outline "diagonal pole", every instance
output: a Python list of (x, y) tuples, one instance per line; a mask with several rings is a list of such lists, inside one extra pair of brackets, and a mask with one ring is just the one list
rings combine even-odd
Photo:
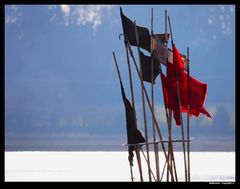
[[(132, 81), (131, 69), (129, 61), (129, 58), (127, 46), (127, 34), (126, 36), (124, 32), (124, 39), (126, 54), (127, 58), (128, 70), (129, 76), (130, 86), (132, 101), (133, 108), (135, 116), (136, 119), (136, 112), (134, 99), (134, 95)], [(137, 159), (139, 171), (140, 176), (140, 180), (143, 181), (142, 167), (141, 164), (140, 147), (138, 146), (137, 146), (135, 147), (135, 151)], [(122, 12), (121, 6), (120, 8), (120, 12)], [(122, 27), (123, 29), (123, 26)]]
[[(163, 139), (163, 138), (160, 131), (159, 126), (153, 111), (151, 105), (146, 89), (144, 84), (141, 78), (141, 76), (139, 70), (137, 66), (137, 64), (132, 51), (129, 41), (127, 41), (128, 45), (128, 47), (129, 51), (134, 63), (138, 76), (141, 81), (141, 84), (143, 88), (145, 96), (146, 96), (147, 102), (148, 105), (152, 115), (154, 119), (154, 120), (158, 133), (161, 143), (162, 148), (163, 150), (164, 156), (166, 159), (167, 160), (167, 156), (165, 147), (163, 141), (162, 143)], [(173, 179), (173, 174), (171, 170), (171, 168), (168, 162), (167, 161), (167, 166), (169, 170), (170, 169), (171, 176)]]
[[(173, 152), (172, 142), (171, 133), (171, 120), (170, 122), (171, 116), (168, 114), (171, 114), (171, 110), (169, 110), (169, 113), (166, 107), (165, 100), (164, 102), (165, 114), (166, 114), (168, 129), (169, 136), (168, 149), (168, 162), (170, 157), (170, 160), (171, 158), (170, 164), (173, 170), (174, 167), (175, 169), (174, 168), (175, 177), (176, 181), (178, 181), (177, 176), (176, 168)], [(167, 34), (167, 10), (165, 10), (165, 28), (166, 48), (167, 46), (167, 41), (168, 43), (167, 37), (168, 39)], [(160, 76), (160, 80), (162, 84), (162, 91), (164, 95), (163, 89), (164, 91), (163, 86), (162, 78)], [(169, 173), (169, 169), (167, 172), (167, 180), (168, 182)], [(162, 70), (161, 65), (160, 63), (160, 74), (162, 74)], [(168, 61), (168, 60), (167, 56), (166, 59), (166, 65)], [(160, 180), (162, 180), (163, 173), (162, 175)], [(165, 167), (165, 165), (163, 169), (164, 171)], [(173, 165), (172, 167), (172, 163), (173, 161)], [(154, 37), (153, 34), (152, 37)]]
[[(171, 167), (174, 168), (175, 177), (176, 181), (178, 181), (177, 176), (175, 161), (174, 159), (173, 146), (171, 140), (172, 142), (172, 136), (171, 123), (170, 119), (172, 118), (170, 114), (171, 114), (171, 110), (169, 108), (169, 113), (166, 109), (166, 105), (165, 108), (166, 114), (168, 127), (169, 141), (170, 141), (169, 144), (168, 150), (169, 148), (169, 153), (168, 153), (170, 157)], [(167, 32), (168, 29), (167, 24), (167, 10), (165, 10), (165, 35), (166, 43), (166, 47), (168, 47)], [(166, 66), (168, 63), (168, 55), (166, 58)], [(167, 174), (167, 180), (168, 178), (169, 171)], [(173, 162), (173, 167), (172, 165)]]
[[(153, 78), (153, 56), (152, 41), (152, 37), (151, 40), (151, 49), (150, 47), (151, 51), (151, 91), (152, 107), (154, 113), (154, 95)], [(155, 160), (156, 170), (156, 174), (157, 180), (159, 183), (160, 179), (159, 162), (158, 145), (158, 143), (154, 143), (154, 148)], [(153, 140), (154, 142), (156, 141), (156, 137), (155, 130), (154, 119), (152, 115), (152, 124), (153, 136)], [(151, 10), (151, 34), (153, 38), (153, 7)]]
[[(182, 136), (183, 150), (184, 160), (185, 176), (185, 180), (187, 183), (187, 170), (186, 155), (185, 145), (184, 138), (184, 131), (182, 117), (181, 109), (181, 105), (180, 92), (179, 81), (178, 74), (175, 74), (177, 83), (177, 92), (178, 100), (179, 110), (181, 125), (181, 132)], [(170, 19), (169, 15), (168, 17), (169, 25), (171, 37), (171, 42), (173, 46), (173, 38), (171, 26)]]
[[(148, 163), (147, 157), (145, 155), (143, 150), (142, 149), (141, 147), (140, 149), (143, 155), (146, 162)], [(156, 179), (150, 167), (150, 171), (152, 176), (155, 181), (156, 181)]]
[[(145, 139), (147, 143), (146, 146), (147, 154), (147, 158), (148, 172), (149, 180), (151, 183), (152, 179), (151, 177), (150, 158), (149, 153), (148, 136), (147, 123), (146, 118), (146, 114), (145, 101), (144, 94), (142, 86), (141, 87), (142, 103), (144, 123), (145, 135)], [(135, 35), (137, 43), (138, 53), (139, 58), (139, 62), (141, 61), (140, 54), (139, 42), (138, 38), (138, 34), (135, 20), (134, 22), (135, 30)], [(142, 70), (140, 65), (140, 70), (141, 78), (142, 80)]]
[[(130, 85), (131, 95), (133, 108), (135, 116), (136, 118), (135, 102), (134, 97), (133, 86), (132, 81), (131, 68), (129, 60), (129, 56), (127, 46), (126, 40), (127, 36), (124, 35), (125, 41), (124, 39), (126, 54), (128, 67), (129, 79)], [(141, 147), (137, 146), (136, 145), (135, 150), (136, 156), (138, 164), (139, 172), (140, 176), (140, 180), (143, 181), (143, 176), (141, 162), (141, 158), (139, 148)]]
[[(120, 73), (117, 62), (116, 57), (114, 52), (113, 51), (113, 56), (114, 60), (118, 75), (119, 80), (122, 86), (122, 82)], [(130, 171), (132, 183), (134, 181), (133, 172), (131, 162), (129, 160)]]

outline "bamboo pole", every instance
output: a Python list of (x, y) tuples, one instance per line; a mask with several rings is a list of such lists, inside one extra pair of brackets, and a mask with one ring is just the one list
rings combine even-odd
[(188, 182), (190, 182), (190, 141), (189, 143), (190, 135), (190, 115), (189, 117), (190, 109), (191, 96), (190, 89), (190, 77), (189, 62), (190, 64), (189, 55), (189, 46), (187, 49), (187, 73), (188, 77), (187, 77), (188, 82), (186, 83), (188, 83), (187, 87), (188, 91), (188, 100), (187, 117), (187, 141), (188, 139), (187, 146), (187, 150), (188, 166)]
[(132, 165), (130, 165), (130, 171), (131, 177), (131, 181), (134, 182), (133, 171), (132, 169)]
[[(175, 73), (177, 84), (177, 94), (178, 98), (179, 110), (180, 118), (181, 126), (181, 130), (183, 145), (183, 150), (184, 160), (185, 176), (185, 180), (187, 183), (187, 170), (186, 155), (185, 145), (184, 138), (184, 131), (182, 118), (181, 107), (180, 91), (179, 85), (179, 81), (178, 74)], [(168, 17), (169, 25), (171, 37), (171, 42), (173, 46), (173, 38), (171, 26), (170, 19), (169, 15)]]
[[(171, 125), (168, 123), (170, 123), (169, 118), (170, 118), (166, 109), (166, 105), (165, 105), (166, 119), (167, 119), (168, 129), (169, 141), (171, 141)], [(167, 10), (165, 10), (165, 33), (166, 47), (168, 47), (167, 32)], [(171, 142), (169, 142), (168, 145), (168, 162), (169, 160), (169, 156), (171, 155), (169, 155), (171, 151)], [(167, 171), (167, 182), (169, 178), (169, 171)], [(166, 66), (168, 63), (168, 57), (166, 57)], [(163, 102), (165, 103), (165, 101)], [(172, 165), (171, 163), (170, 165)], [(164, 93), (163, 94), (164, 96)], [(171, 162), (172, 164), (172, 161)]]
[[(141, 87), (142, 102), (143, 114), (144, 121), (145, 137), (147, 143), (148, 143), (148, 134), (147, 125), (146, 116), (145, 99), (144, 94), (142, 86)], [(147, 144), (146, 147), (147, 153), (147, 157), (148, 173), (150, 183), (152, 181), (150, 169), (150, 164), (149, 149), (149, 145)], [(138, 36), (136, 25), (136, 23), (134, 20), (135, 31), (135, 35), (137, 43), (138, 52), (139, 60), (139, 64), (141, 60), (140, 56), (140, 52)], [(141, 66), (140, 64), (140, 68), (141, 80), (142, 78), (142, 71)]]
[[(141, 147), (140, 149), (143, 155), (146, 162), (147, 164), (148, 162), (147, 157), (145, 155), (143, 150), (142, 149)], [(153, 172), (152, 171), (150, 167), (150, 171), (152, 176), (155, 181), (157, 181), (155, 177)]]
[[(160, 131), (159, 126), (153, 111), (151, 105), (146, 89), (142, 80), (141, 77), (140, 73), (138, 69), (137, 64), (132, 51), (131, 47), (129, 43), (129, 40), (128, 42), (128, 47), (129, 51), (134, 63), (138, 76), (141, 81), (141, 84), (143, 88), (147, 101), (149, 108), (154, 119), (155, 124), (157, 129), (160, 140), (163, 141), (163, 139)], [(167, 156), (165, 147), (162, 141), (161, 144), (165, 158), (167, 159)], [(168, 169), (170, 169), (170, 165), (168, 164), (167, 163)], [(173, 177), (172, 171), (170, 171), (171, 173), (171, 177)]]
[(161, 181), (162, 181), (165, 170), (166, 164), (167, 161), (165, 161), (162, 173), (160, 180)]
[[(153, 78), (153, 56), (152, 41), (152, 37), (151, 40), (151, 49), (150, 47), (151, 51), (151, 91), (152, 107), (154, 113), (154, 95)], [(159, 164), (158, 145), (158, 143), (155, 143), (154, 146), (155, 162), (156, 169), (156, 173), (157, 181), (160, 181), (160, 177)], [(152, 125), (153, 135), (153, 139), (154, 143), (156, 141), (156, 137), (155, 130), (154, 119), (152, 115)], [(151, 10), (151, 34), (153, 38), (153, 7)]]
[(140, 177), (140, 181), (143, 182), (143, 178), (142, 167), (141, 160), (140, 151), (141, 147), (140, 146), (136, 146), (135, 148), (135, 152), (137, 159), (139, 169)]
[[(169, 162), (170, 153), (172, 157), (171, 160), (171, 166), (173, 169), (172, 164), (172, 160), (174, 164), (174, 166), (176, 169), (175, 162), (173, 155), (173, 148), (171, 148), (172, 143), (171, 142), (172, 138), (171, 140), (171, 130), (169, 130), (169, 129), (171, 125), (171, 123), (169, 119), (172, 117), (169, 117), (168, 112), (166, 106), (166, 105), (163, 107), (165, 108), (165, 112), (167, 120), (168, 128), (168, 132), (170, 133), (169, 138), (168, 156), (168, 160)], [(166, 45), (167, 47), (167, 10), (165, 10), (165, 31)], [(174, 170), (176, 180), (177, 182), (177, 175), (176, 170)], [(162, 84), (162, 93), (164, 89), (163, 90), (163, 85), (161, 77), (160, 76), (160, 80)], [(162, 74), (162, 70), (161, 65), (160, 63), (160, 74)], [(167, 174), (167, 180), (168, 182), (169, 171), (168, 169)], [(168, 62), (168, 59), (166, 59), (166, 62)], [(165, 169), (165, 165), (164, 167), (163, 171)], [(165, 103), (165, 102), (164, 100), (164, 105)]]
[[(174, 172), (176, 181), (178, 181), (177, 177), (176, 168), (175, 161), (173, 153), (172, 141), (171, 132), (171, 110), (168, 111), (170, 112), (167, 111), (166, 106), (164, 103), (166, 117), (167, 119), (168, 131), (169, 135), (168, 139), (169, 137), (168, 144), (168, 162), (170, 157), (171, 161), (170, 159), (170, 164), (173, 170), (174, 167)], [(160, 66), (160, 73), (162, 73), (161, 64)], [(167, 173), (167, 180), (168, 182), (168, 177), (169, 171)], [(163, 82), (162, 85), (162, 91), (164, 90), (163, 87)], [(172, 166), (172, 162), (174, 166), (173, 168)], [(160, 77), (161, 83), (162, 81)], [(181, 141), (182, 143), (182, 140)]]
[[(132, 104), (135, 116), (136, 117), (135, 103), (134, 96), (132, 81), (131, 66), (130, 67), (129, 56), (127, 46), (127, 37), (128, 36), (124, 35), (124, 41), (126, 54), (128, 67), (129, 80), (130, 84), (131, 96)], [(135, 151), (137, 159), (139, 171), (140, 176), (140, 180), (143, 181), (142, 167), (141, 164), (141, 158), (139, 150), (139, 147), (138, 147), (134, 149), (136, 150)]]
[[(171, 138), (170, 142), (171, 146), (170, 144), (171, 148), (171, 160), (173, 164), (173, 165), (172, 169), (173, 168), (176, 181), (177, 183), (178, 181), (177, 170), (174, 156), (173, 147), (173, 142), (174, 142), (176, 141), (172, 140), (172, 136), (169, 137)], [(168, 117), (169, 115), (168, 119), (168, 123), (170, 127), (171, 129), (172, 122), (172, 110), (169, 109), (169, 113)], [(170, 129), (170, 134), (172, 130)], [(185, 139), (184, 141), (186, 141)], [(182, 140), (181, 141), (182, 143)]]
[[(156, 140), (156, 142), (148, 142), (148, 143), (149, 144), (162, 143), (166, 143), (173, 142), (171, 143), (183, 142), (183, 140), (170, 140), (172, 141), (166, 140)], [(135, 144), (122, 144), (125, 146), (139, 146), (146, 145), (147, 143), (139, 143)], [(185, 142), (189, 141), (185, 139), (184, 142)]]
[[(126, 40), (127, 36), (124, 35), (125, 41), (124, 40), (126, 53), (127, 59), (128, 69), (129, 77), (130, 85), (131, 95), (133, 108), (135, 116), (136, 118), (135, 102), (134, 97), (133, 86), (132, 81), (131, 68), (129, 60), (129, 56), (127, 46)], [(136, 155), (138, 164), (139, 172), (140, 176), (140, 180), (143, 181), (143, 176), (141, 162), (141, 158), (139, 150), (139, 147), (136, 147), (135, 150)]]
[[(165, 105), (165, 108), (166, 114), (168, 127), (169, 139), (169, 150), (170, 158), (171, 166), (174, 170), (176, 182), (177, 180), (178, 182), (177, 175), (175, 161), (174, 157), (172, 141), (172, 135), (171, 124), (171, 120), (169, 119), (172, 119), (171, 112), (173, 111), (169, 110), (169, 112), (167, 112), (166, 107)], [(168, 29), (167, 24), (167, 10), (165, 10), (165, 33), (166, 47), (168, 47), (167, 33)], [(166, 64), (167, 66), (168, 61), (168, 57), (167, 56)], [(172, 166), (172, 162), (173, 164), (175, 166)]]
[[(118, 75), (119, 80), (122, 85), (122, 83), (121, 77), (117, 62), (116, 57), (114, 51), (113, 54), (114, 60)], [(132, 166), (130, 162), (129, 161), (130, 171), (132, 183), (134, 180), (132, 168)]]

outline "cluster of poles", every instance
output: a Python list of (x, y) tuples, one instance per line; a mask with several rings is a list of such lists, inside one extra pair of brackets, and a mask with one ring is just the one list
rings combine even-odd
[[(164, 139), (160, 129), (160, 123), (157, 121), (156, 116), (154, 104), (154, 95), (153, 66), (153, 53), (151, 47), (151, 93), (150, 98), (146, 89), (145, 84), (143, 80), (142, 75), (141, 65), (138, 66), (133, 52), (127, 36), (124, 35), (124, 42), (126, 54), (126, 60), (128, 68), (128, 72), (131, 95), (131, 104), (135, 113), (135, 103), (133, 85), (131, 66), (130, 61), (130, 57), (131, 57), (139, 79), (141, 84), (141, 91), (142, 103), (144, 126), (144, 136), (146, 141), (144, 143), (130, 144), (125, 145), (134, 147), (134, 149), (136, 156), (140, 179), (140, 181), (144, 181), (143, 174), (143, 169), (141, 161), (141, 157), (143, 157), (147, 164), (148, 178), (149, 182), (154, 181), (159, 182), (163, 181), (164, 173), (166, 176), (166, 182), (179, 182), (178, 178), (177, 169), (176, 163), (174, 155), (173, 143), (182, 143), (184, 164), (184, 174), (186, 182), (190, 182), (190, 131), (189, 133), (190, 120), (189, 113), (190, 109), (190, 105), (188, 105), (187, 114), (187, 136), (185, 140), (183, 124), (182, 115), (180, 115), (181, 121), (181, 139), (177, 140), (172, 140), (172, 111), (164, 105), (167, 123), (168, 133), (168, 139), (166, 140)], [(170, 30), (171, 41), (173, 44), (173, 38), (170, 20), (170, 18), (167, 14), (167, 10), (165, 10), (165, 46), (168, 47), (168, 25)], [(146, 103), (150, 111), (151, 117), (151, 126), (153, 137), (152, 135), (153, 140), (151, 143), (149, 140), (147, 125), (146, 110)], [(155, 166), (155, 174), (152, 170), (150, 159), (149, 146), (153, 145), (154, 152)], [(139, 62), (141, 61), (140, 56), (140, 50), (136, 23), (134, 20), (135, 30), (135, 35), (137, 42), (137, 49), (139, 58)], [(160, 151), (159, 146), (161, 146), (162, 153), (165, 161), (161, 173), (160, 170), (160, 166), (159, 153)], [(121, 84), (122, 81), (119, 69), (115, 52), (113, 52), (113, 56), (115, 65), (117, 69), (118, 77)], [(189, 75), (189, 48), (187, 48), (186, 66), (188, 75)], [(153, 7), (151, 10), (151, 34), (153, 37)], [(131, 163), (129, 163), (130, 167), (131, 180), (134, 181), (134, 177)], [(179, 88), (179, 82), (177, 77), (178, 99), (180, 105)], [(146, 146), (146, 152), (143, 151), (142, 146)], [(162, 72), (161, 63), (160, 65), (160, 75)], [(161, 77), (159, 77), (161, 83), (163, 82)], [(165, 145), (168, 145), (167, 150)], [(180, 110), (180, 114), (182, 114)]]

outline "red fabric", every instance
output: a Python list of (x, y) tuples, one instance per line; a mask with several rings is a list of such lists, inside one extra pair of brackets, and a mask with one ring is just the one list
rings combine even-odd
[(173, 60), (174, 70), (176, 73), (177, 74), (178, 74), (180, 78), (183, 77), (182, 74), (184, 71), (184, 63), (178, 50), (175, 45), (175, 44), (172, 45), (173, 55)]
[[(211, 118), (211, 116), (204, 107), (204, 103), (206, 96), (207, 88), (207, 84), (202, 83), (193, 77), (189, 76), (190, 91), (190, 98), (188, 98), (188, 85), (187, 81), (188, 77), (186, 72), (184, 70), (184, 64), (182, 60), (181, 55), (173, 43), (172, 49), (173, 47), (173, 64), (167, 63), (167, 77), (163, 74), (161, 75), (163, 88), (165, 106), (173, 111), (176, 125), (181, 125), (180, 114), (179, 110), (181, 109), (181, 112), (187, 112), (187, 106), (190, 102), (190, 116), (194, 115), (194, 116), (198, 117), (200, 113), (202, 113)], [(177, 88), (177, 81), (176, 77), (178, 77), (179, 83), (180, 99), (181, 105), (180, 109), (179, 106)]]
[(180, 117), (179, 106), (178, 100), (176, 83), (172, 82), (163, 74), (161, 74), (162, 80), (163, 91), (165, 106), (166, 107), (172, 110), (173, 110), (175, 122), (176, 122), (176, 125), (181, 125), (181, 121)]
[[(189, 75), (190, 93), (190, 100), (188, 97), (188, 92), (187, 85), (181, 88), (181, 96), (182, 112), (187, 112), (187, 107), (188, 103), (190, 103), (190, 116), (191, 114), (193, 115), (197, 117), (198, 117), (200, 113), (202, 113), (211, 118), (210, 114), (207, 111), (204, 107), (204, 103), (206, 96), (207, 88), (207, 84), (202, 83), (196, 79), (190, 76)], [(186, 72), (184, 72), (184, 76), (186, 80), (188, 76)], [(189, 100), (190, 102), (188, 102)]]

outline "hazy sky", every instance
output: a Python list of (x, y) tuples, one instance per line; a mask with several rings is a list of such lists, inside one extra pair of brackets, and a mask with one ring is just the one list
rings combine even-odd
[[(119, 10), (119, 5), (52, 5), (7, 5), (5, 10), (5, 139), (7, 148), (28, 145), (30, 140), (33, 146), (54, 146), (55, 139), (61, 139), (61, 144), (78, 145), (80, 140), (82, 146), (99, 141), (104, 142), (101, 138), (114, 140), (121, 136), (125, 137), (126, 133), (125, 122), (125, 114), (116, 70), (113, 62), (112, 51), (115, 51), (122, 76), (126, 93), (130, 100), (129, 84), (124, 44), (118, 37), (122, 30), (121, 20)], [(190, 47), (190, 71), (192, 76), (208, 84), (208, 88), (205, 106), (212, 116), (212, 120), (202, 115), (197, 118), (191, 118), (192, 137), (202, 136), (229, 137), (234, 140), (235, 116), (235, 5), (122, 5), (124, 14), (141, 25), (150, 29), (150, 15), (151, 7), (154, 7), (154, 33), (164, 32), (164, 9), (168, 10), (168, 14), (171, 18), (171, 22), (175, 44), (181, 53), (186, 54), (186, 48)], [(160, 79), (157, 77), (155, 88), (156, 111), (158, 120), (164, 129), (166, 125)], [(132, 65), (135, 97), (137, 111), (138, 125), (143, 131), (143, 125), (140, 84), (136, 73)], [(151, 120), (148, 112), (148, 125), (150, 131), (151, 125)], [(133, 47), (136, 59), (138, 59), (136, 48)], [(180, 131), (174, 124), (175, 134)], [(121, 139), (117, 140), (121, 144), (125, 141)], [(150, 85), (146, 83), (146, 87), (150, 90)], [(93, 135), (95, 140), (89, 140)]]

